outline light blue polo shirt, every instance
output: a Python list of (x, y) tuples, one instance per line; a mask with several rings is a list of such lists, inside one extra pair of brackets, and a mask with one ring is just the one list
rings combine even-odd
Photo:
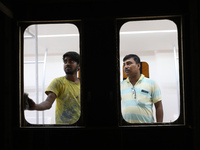
[(152, 123), (154, 122), (153, 111), (153, 103), (155, 103), (159, 101), (161, 101), (161, 93), (160, 89), (158, 85), (155, 81), (145, 77), (142, 73), (139, 79), (134, 86), (130, 83), (129, 78), (121, 82), (121, 112), (124, 119), (126, 121), (130, 123)]

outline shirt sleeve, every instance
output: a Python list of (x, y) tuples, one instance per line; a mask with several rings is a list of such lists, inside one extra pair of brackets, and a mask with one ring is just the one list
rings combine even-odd
[(161, 95), (161, 91), (157, 83), (156, 82), (153, 86), (152, 91), (152, 99), (153, 103), (155, 103), (162, 100)]
[(60, 86), (61, 88), (60, 82), (57, 78), (53, 80), (48, 87), (45, 92), (46, 95), (50, 94), (48, 93), (51, 92), (55, 93), (57, 97), (59, 96)]

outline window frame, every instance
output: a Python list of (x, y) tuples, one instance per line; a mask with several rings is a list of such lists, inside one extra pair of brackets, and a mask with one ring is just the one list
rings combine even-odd
[[(118, 119), (119, 121), (118, 126), (121, 127), (148, 127), (167, 126), (184, 126), (186, 125), (185, 112), (185, 106), (184, 79), (184, 71), (183, 52), (183, 31), (182, 33), (183, 27), (183, 19), (181, 15), (172, 15), (168, 16), (157, 16), (139, 17), (121, 18), (117, 18), (116, 21), (117, 41), (118, 54), (118, 58), (120, 58), (120, 30), (123, 25), (128, 22), (133, 21), (141, 21), (162, 20), (164, 19), (172, 21), (176, 24), (177, 28), (178, 40), (178, 44), (179, 50), (178, 48), (179, 62), (179, 84), (180, 94), (180, 113), (178, 119), (173, 122), (153, 123), (130, 123), (124, 120), (124, 119), (121, 112), (121, 98), (119, 98), (118, 107)], [(120, 67), (120, 59), (118, 59), (118, 64), (117, 64), (120, 71), (119, 71), (118, 81), (120, 81), (120, 72), (121, 72)], [(121, 97), (121, 92), (118, 93), (119, 97)], [(119, 92), (121, 89), (119, 84), (119, 86)]]
[[(66, 23), (75, 25), (77, 27), (79, 34), (79, 52), (81, 57), (82, 53), (82, 21), (80, 20), (67, 20), (63, 21), (64, 20), (60, 21), (24, 21), (18, 22), (18, 26), (19, 44), (19, 127), (22, 128), (46, 128), (53, 127), (58, 128), (56, 127), (67, 128), (82, 128), (85, 126), (84, 113), (83, 98), (83, 94), (81, 94), (81, 113), (80, 117), (78, 121), (72, 124), (32, 124), (27, 121), (26, 120), (24, 110), (24, 101), (23, 97), (24, 91), (24, 36), (24, 32), (28, 26), (34, 25), (47, 24), (62, 24)], [(81, 87), (80, 93), (82, 93), (82, 80), (80, 80), (80, 89)], [(82, 63), (82, 58), (80, 57), (80, 68)], [(81, 77), (81, 69), (80, 71), (80, 79)]]

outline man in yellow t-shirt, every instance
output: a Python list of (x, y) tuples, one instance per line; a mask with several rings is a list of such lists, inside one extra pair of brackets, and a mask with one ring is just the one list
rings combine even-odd
[(28, 99), (29, 106), (29, 110), (45, 110), (50, 109), (55, 100), (56, 100), (56, 114), (55, 112), (56, 123), (59, 124), (65, 123), (66, 124), (72, 124), (78, 121), (78, 120), (80, 116), (80, 81), (77, 77), (77, 72), (80, 68), (79, 60), (80, 58), (79, 54), (75, 52), (68, 52), (63, 55), (64, 69), (66, 75), (62, 77), (57, 78), (52, 81), (45, 92), (48, 96), (45, 101), (39, 104), (35, 104), (35, 102), (29, 98)]

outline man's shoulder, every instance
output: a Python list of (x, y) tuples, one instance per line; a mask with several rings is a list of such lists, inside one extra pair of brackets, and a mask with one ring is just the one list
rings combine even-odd
[(58, 77), (53, 79), (51, 83), (52, 84), (63, 84), (65, 80), (64, 81), (65, 77), (63, 75), (62, 77)]
[(125, 80), (121, 81), (120, 85), (121, 83), (121, 85), (124, 84), (128, 83), (128, 80), (127, 79), (123, 79)]
[(126, 83), (126, 80), (122, 80), (124, 81), (121, 81), (121, 84)]
[(149, 84), (154, 85), (156, 84), (156, 81), (152, 79), (145, 77), (144, 77), (142, 81)]
[(53, 82), (54, 81), (63, 81), (65, 78), (65, 76), (61, 76), (61, 77), (54, 78)]
[(63, 86), (62, 87), (63, 81), (63, 77), (57, 77), (59, 78), (54, 78), (50, 84), (49, 85), (45, 92), (48, 96), (49, 92), (50, 91), (56, 94), (56, 96), (58, 96), (60, 91), (61, 90)]

